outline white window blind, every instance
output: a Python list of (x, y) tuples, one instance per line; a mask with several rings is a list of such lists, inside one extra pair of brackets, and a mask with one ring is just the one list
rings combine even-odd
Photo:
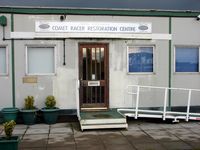
[(27, 73), (30, 74), (51, 74), (55, 73), (55, 66), (54, 51), (54, 47), (28, 47), (27, 50)]

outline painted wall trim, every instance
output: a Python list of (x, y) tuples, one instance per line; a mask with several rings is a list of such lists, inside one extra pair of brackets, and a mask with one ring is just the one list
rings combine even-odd
[[(14, 108), (15, 106), (15, 60), (14, 56), (15, 58), (14, 49), (14, 39), (12, 39), (11, 42), (11, 60), (12, 74), (12, 104)], [(11, 32), (15, 31), (14, 30), (14, 16), (15, 15), (11, 14)]]
[(14, 39), (24, 39), (47, 38), (62, 38), (60, 39), (67, 38), (106, 38), (123, 39), (144, 39), (165, 40), (170, 40), (172, 39), (172, 35), (170, 34), (132, 34), (108, 33), (45, 33), (27, 32), (11, 32), (11, 33), (10, 37)]
[(25, 8), (7, 7), (0, 7), (0, 13), (4, 13), (23, 14), (58, 14), (77, 15), (105, 15), (124, 16), (148, 16), (167, 17), (195, 17), (199, 15), (200, 13), (200, 11), (172, 11), (154, 10), (140, 10), (124, 9), (120, 10), (112, 9), (92, 9), (74, 8), (31, 8)]

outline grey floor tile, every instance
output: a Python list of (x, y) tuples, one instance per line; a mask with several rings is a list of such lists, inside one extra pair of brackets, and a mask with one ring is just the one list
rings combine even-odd
[(76, 150), (106, 150), (104, 146), (102, 145), (97, 144), (95, 145), (87, 144), (89, 145), (77, 145)]
[(61, 134), (50, 134), (49, 137), (48, 142), (48, 146), (46, 147), (66, 147), (75, 145), (74, 135), (73, 137), (73, 135)]
[(130, 143), (134, 144), (137, 143), (154, 142), (155, 140), (150, 136), (142, 131), (123, 131), (122, 133)]
[(15, 129), (24, 129), (28, 128), (28, 126), (23, 124), (16, 124)]
[(117, 144), (111, 145), (113, 144), (107, 144), (109, 145), (105, 145), (106, 149), (107, 150), (136, 150), (136, 148), (129, 144), (121, 144), (115, 145)]
[(174, 129), (166, 129), (167, 132), (168, 130), (168, 132), (177, 136), (179, 135), (190, 134), (191, 132), (189, 129), (185, 128), (176, 128)]
[(58, 123), (50, 125), (51, 128), (60, 128), (71, 127), (72, 126), (71, 123)]
[(30, 125), (29, 128), (32, 129), (45, 129), (49, 128), (49, 125), (45, 124), (33, 124), (35, 125)]
[(165, 150), (165, 148), (160, 144), (155, 142), (152, 142), (148, 143), (137, 143), (133, 145), (135, 146), (137, 150)]
[(39, 128), (28, 128), (26, 132), (26, 134), (48, 134), (49, 132), (49, 128), (44, 128), (46, 129), (42, 128), (41, 129)]
[(59, 128), (51, 128), (50, 130), (50, 134), (57, 133), (69, 133), (73, 134), (73, 130), (69, 127), (61, 127)]
[(193, 148), (191, 146), (181, 141), (177, 141), (179, 142), (166, 142), (160, 143), (168, 150), (190, 150)]
[(200, 128), (200, 124), (199, 124), (196, 122), (186, 122), (184, 123), (180, 123), (181, 126), (185, 128), (192, 128), (190, 129), (195, 128)]
[(25, 135), (21, 141), (20, 143), (20, 147), (24, 148), (25, 147), (29, 148), (46, 147), (48, 136), (48, 134), (36, 134), (34, 135)]
[(145, 132), (154, 139), (160, 141), (179, 141), (179, 139), (174, 135), (170, 133), (165, 130), (146, 130)]

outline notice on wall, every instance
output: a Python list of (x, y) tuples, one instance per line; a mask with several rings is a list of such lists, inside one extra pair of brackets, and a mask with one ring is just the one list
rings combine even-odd
[(152, 24), (150, 23), (145, 23), (141, 22), (137, 23), (129, 23), (103, 22), (58, 22), (40, 21), (36, 21), (35, 24), (35, 32), (44, 32), (48, 33), (53, 32), (58, 33), (56, 32), (62, 33), (60, 32), (66, 33), (64, 32), (81, 33), (152, 33)]
[(23, 77), (23, 83), (37, 83), (37, 77), (33, 76), (25, 76), (27, 77)]

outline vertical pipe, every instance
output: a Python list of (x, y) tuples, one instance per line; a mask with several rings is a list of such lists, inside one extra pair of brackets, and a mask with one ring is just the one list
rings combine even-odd
[(138, 110), (139, 100), (139, 96), (140, 88), (141, 87), (137, 86), (137, 93), (136, 102), (135, 115), (135, 119), (137, 119), (138, 115)]
[[(172, 65), (171, 60), (171, 40), (169, 40), (169, 71), (168, 69), (169, 75), (168, 73), (169, 78), (168, 83), (168, 87), (171, 88), (171, 79), (172, 81), (171, 76), (171, 63)], [(171, 89), (169, 89), (168, 96), (168, 104), (170, 110), (171, 108)], [(173, 33), (172, 32), (172, 26), (171, 28), (172, 21), (170, 16), (169, 18), (169, 34)]]
[(168, 88), (165, 88), (165, 91), (164, 102), (163, 115), (163, 120), (167, 119), (166, 118), (166, 110), (167, 102), (167, 98)]
[[(14, 45), (14, 41), (12, 38), (11, 43), (11, 59), (12, 73), (12, 99), (13, 107), (15, 107), (15, 60)], [(11, 15), (11, 32), (15, 31), (14, 30), (14, 17), (12, 13)]]
[(64, 67), (66, 64), (65, 59), (66, 55), (65, 50), (65, 39), (63, 39), (63, 63)]
[(191, 94), (192, 90), (190, 89), (188, 94), (188, 98), (187, 109), (186, 121), (188, 122), (189, 118), (190, 106), (191, 98)]

